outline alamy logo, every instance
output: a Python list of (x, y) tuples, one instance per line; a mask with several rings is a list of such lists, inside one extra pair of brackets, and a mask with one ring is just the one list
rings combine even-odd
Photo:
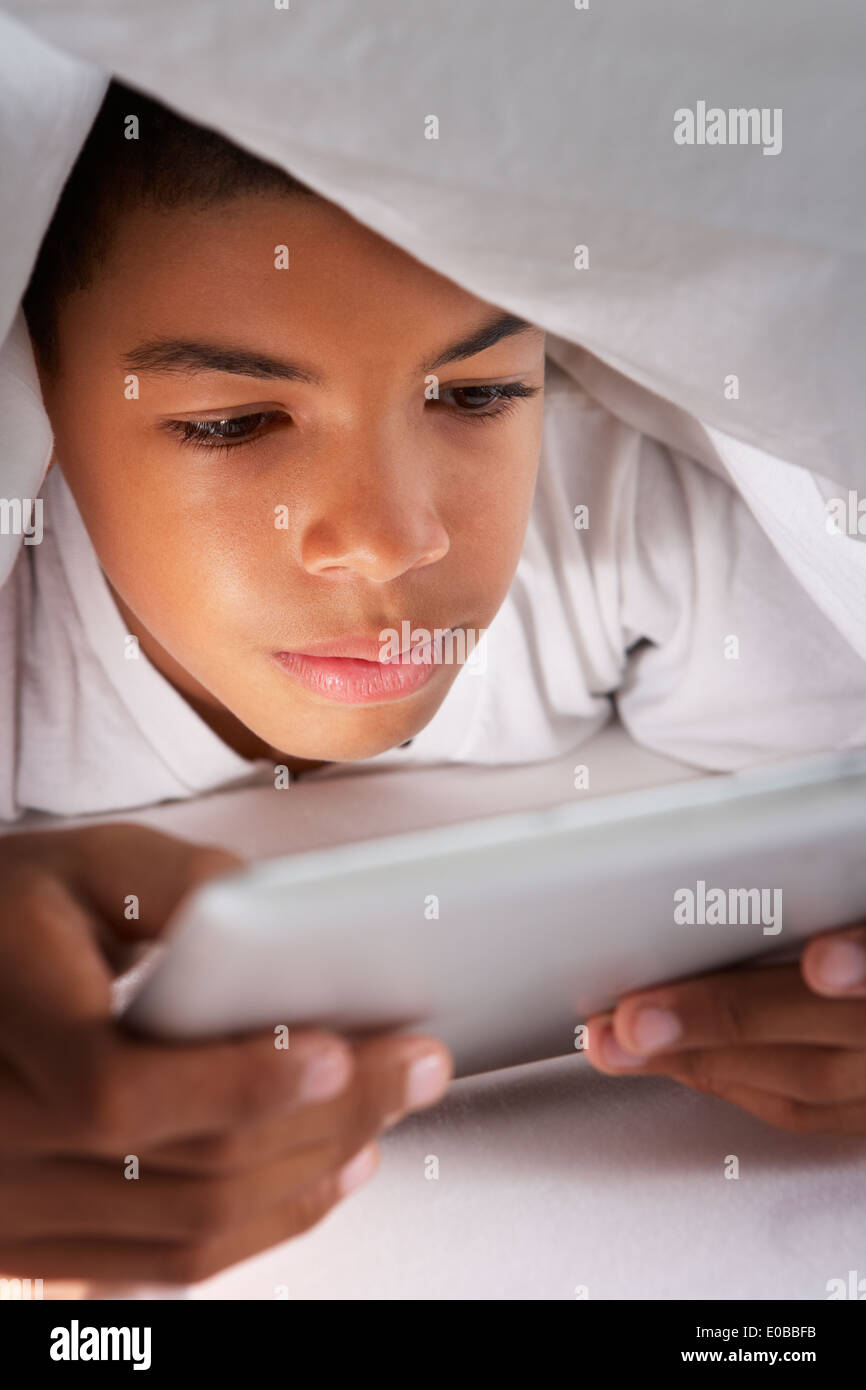
[(698, 100), (694, 109), (681, 107), (674, 112), (674, 141), (679, 145), (763, 145), (762, 155), (776, 155), (782, 150), (782, 108), (729, 108), (707, 107), (705, 100)]
[(782, 889), (707, 888), (705, 880), (698, 880), (695, 889), (681, 888), (674, 891), (674, 920), (676, 924), (693, 925), (762, 925), (764, 935), (777, 935), (782, 929)]
[(838, 1277), (828, 1280), (825, 1285), (828, 1301), (847, 1300), (866, 1301), (866, 1278), (861, 1278), (856, 1270), (849, 1270), (847, 1280)]
[(400, 633), (396, 628), (382, 629), (379, 634), (380, 661), (385, 664), (407, 664), (418, 665), (435, 664), (458, 665), (477, 674), (486, 671), (486, 644), (482, 640), (488, 630), (467, 628), (429, 630), (422, 628), (413, 629), (407, 620), (402, 620)]
[(72, 1319), (70, 1327), (58, 1326), (52, 1329), (50, 1355), (55, 1361), (132, 1361), (134, 1371), (149, 1369), (151, 1365), (151, 1327), (108, 1327), (80, 1326), (78, 1320)]
[(866, 535), (866, 498), (861, 498), (856, 490), (850, 489), (847, 494), (847, 499), (840, 497), (828, 499), (825, 505), (826, 514), (825, 529), (830, 534)]
[(0, 1300), (7, 1301), (25, 1301), (33, 1299), (40, 1300), (44, 1297), (42, 1278), (0, 1277)]
[(0, 498), (0, 534), (6, 535), (10, 534), (23, 535), (25, 544), (29, 545), (40, 544), (43, 538), (43, 500), (39, 498)]

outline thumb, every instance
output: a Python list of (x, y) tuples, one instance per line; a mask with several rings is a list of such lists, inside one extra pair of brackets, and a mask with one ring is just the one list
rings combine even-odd
[(133, 942), (158, 935), (183, 897), (203, 880), (243, 867), (244, 859), (229, 851), (199, 844), (131, 823), (114, 823), (57, 833), (58, 843), (63, 837), (61, 874), (108, 929), (121, 941)]
[(106, 1024), (111, 1016), (111, 992), (105, 964), (124, 971), (122, 952), (158, 934), (185, 893), (203, 879), (240, 866), (239, 857), (131, 824), (119, 823), (57, 831), (31, 831), (0, 838), (0, 1073), (4, 1057), (15, 1058), (24, 1077), (55, 1069), (65, 1059), (76, 1064), (75, 1042), (81, 1043), (80, 1025)]
[(812, 940), (805, 949), (801, 961), (801, 972), (806, 983), (816, 994), (831, 997), (866, 998), (866, 926), (860, 924), (854, 927), (827, 933)]

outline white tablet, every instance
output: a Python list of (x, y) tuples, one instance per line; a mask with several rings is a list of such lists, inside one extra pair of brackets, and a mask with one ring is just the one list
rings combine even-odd
[(866, 918), (866, 750), (580, 801), (579, 791), (570, 804), (279, 858), (211, 881), (188, 898), (149, 961), (122, 1018), (137, 1031), (166, 1038), (197, 1039), (278, 1027), (316, 1024), (353, 1036), (395, 1028), (434, 1033), (453, 1049), (458, 1076), (570, 1052), (580, 1040), (579, 1025), (627, 991), (782, 950), (821, 930)]

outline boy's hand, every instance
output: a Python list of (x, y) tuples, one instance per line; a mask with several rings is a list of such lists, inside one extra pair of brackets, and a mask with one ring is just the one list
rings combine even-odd
[(859, 926), (824, 934), (807, 943), (799, 965), (733, 969), (624, 996), (614, 1011), (588, 1020), (588, 1059), (601, 1071), (612, 1074), (666, 1074), (697, 1090), (713, 1093), (780, 1128), (798, 1132), (827, 1131), (866, 1136), (866, 928)]
[[(292, 1030), (288, 1050), (276, 1050), (272, 1033), (204, 1044), (153, 1043), (123, 1032), (111, 1015), (111, 969), (98, 943), (112, 932), (128, 941), (156, 936), (181, 896), (200, 880), (239, 865), (239, 859), (133, 825), (115, 824), (68, 831), (13, 834), (0, 838), (0, 1269), (7, 1276), (194, 1283), (311, 1227), (377, 1167), (376, 1136), (403, 1113), (432, 1104), (446, 1090), (452, 1069), (449, 1051), (432, 1037), (380, 1038), (354, 1047), (324, 1030)], [(133, 891), (140, 899), (140, 920), (126, 921), (123, 900)], [(128, 1177), (136, 1157), (140, 1176)]]

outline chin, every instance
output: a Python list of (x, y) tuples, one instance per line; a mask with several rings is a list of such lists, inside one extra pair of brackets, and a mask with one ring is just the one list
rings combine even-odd
[(291, 749), (292, 756), (331, 762), (347, 762), (362, 761), (393, 749), (413, 736), (413, 730), (401, 731), (387, 736), (370, 734), (365, 736), (360, 734), (354, 737), (324, 737), (320, 740), (310, 740), (302, 751), (293, 745)]
[[(422, 718), (401, 721), (396, 728), (393, 723), (387, 728), (374, 724), (349, 730), (328, 727), (324, 719), (321, 731), (300, 732), (296, 725), (294, 731), (283, 728), (273, 731), (273, 736), (258, 729), (258, 733), (272, 748), (282, 750), (285, 755), (312, 761), (335, 762), (354, 762), (377, 756), (396, 747), (417, 735), (431, 719), (435, 711), (431, 711)], [(380, 706), (383, 711), (388, 707)]]

